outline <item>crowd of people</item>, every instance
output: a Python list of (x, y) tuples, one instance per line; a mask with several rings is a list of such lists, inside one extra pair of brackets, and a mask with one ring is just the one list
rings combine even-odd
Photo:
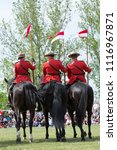
[(0, 128), (14, 127), (15, 127), (15, 123), (14, 112), (12, 111), (4, 110), (0, 110)]
[[(15, 123), (14, 112), (10, 110), (0, 110), (0, 128), (2, 128), (15, 127)], [(36, 112), (35, 115), (33, 122), (33, 126), (36, 127), (41, 127), (45, 126), (45, 118), (43, 113), (41, 112)], [(98, 104), (94, 104), (92, 118), (91, 117), (92, 124), (100, 124), (100, 105)], [(68, 113), (68, 111), (65, 115), (65, 123), (66, 127), (67, 125), (71, 125), (71, 119)], [(27, 112), (26, 126), (28, 126), (30, 114)], [(49, 126), (53, 126), (53, 122), (51, 117), (49, 114)], [(87, 124), (87, 113), (86, 116), (84, 120), (84, 124)]]

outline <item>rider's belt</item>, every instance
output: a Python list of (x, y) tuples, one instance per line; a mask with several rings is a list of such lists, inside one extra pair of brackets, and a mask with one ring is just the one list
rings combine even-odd
[(26, 74), (17, 74), (20, 75), (24, 75), (22, 76), (30, 75), (28, 73)]
[(83, 75), (85, 74), (71, 74), (74, 76), (78, 76)]
[(48, 73), (45, 75), (57, 76), (59, 76), (59, 74), (52, 73)]

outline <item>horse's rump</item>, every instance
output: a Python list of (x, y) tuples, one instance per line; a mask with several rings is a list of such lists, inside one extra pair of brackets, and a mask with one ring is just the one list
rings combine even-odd
[(18, 107), (21, 111), (26, 110), (36, 109), (35, 108), (36, 106), (37, 92), (36, 88), (32, 83), (28, 82), (20, 82), (22, 83), (18, 83), (14, 86), (13, 91), (13, 105), (14, 107)]
[(75, 106), (73, 106), (76, 112), (77, 120), (78, 124), (82, 123), (83, 120), (85, 116), (87, 105), (87, 100), (88, 94), (87, 96), (88, 92), (87, 94), (88, 87), (87, 84), (83, 83), (79, 81), (77, 82), (72, 85), (71, 86), (69, 90), (69, 105), (71, 101), (72, 106), (73, 105)]
[(42, 91), (39, 91), (39, 96), (40, 94), (43, 100), (42, 104), (44, 109), (49, 112), (50, 112), (51, 116), (52, 116), (54, 125), (58, 128), (59, 127), (63, 127), (64, 123), (64, 116), (66, 112), (67, 102), (67, 91), (64, 85), (62, 85), (62, 84), (55, 81), (50, 81), (49, 83), (44, 86)]

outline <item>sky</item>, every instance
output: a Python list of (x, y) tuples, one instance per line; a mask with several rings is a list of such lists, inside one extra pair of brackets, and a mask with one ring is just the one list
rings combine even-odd
[(7, 21), (8, 21), (8, 20), (13, 18), (12, 15), (12, 3), (18, 0), (0, 0), (0, 23), (3, 18)]
[[(12, 8), (12, 3), (18, 1), (16, 0), (0, 0), (0, 22), (1, 22), (3, 18), (7, 23), (8, 21), (13, 19)], [(0, 55), (0, 60), (3, 56)], [(2, 47), (0, 44), (0, 49), (2, 49)]]
[[(0, 23), (1, 21), (4, 17), (5, 21), (9, 21), (9, 20), (13, 19), (12, 12), (12, 3), (18, 1), (16, 0), (0, 0)], [(77, 26), (76, 22), (78, 19), (78, 14), (73, 14), (72, 17), (72, 22), (69, 23), (67, 27), (66, 32), (68, 32), (68, 34), (71, 33), (67, 31), (71, 31), (68, 29), (71, 28), (72, 25), (74, 25), (73, 32), (72, 33), (77, 30), (78, 26)]]

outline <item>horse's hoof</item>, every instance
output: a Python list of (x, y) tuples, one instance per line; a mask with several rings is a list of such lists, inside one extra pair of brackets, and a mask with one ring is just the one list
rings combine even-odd
[(66, 142), (66, 138), (64, 137), (62, 137), (60, 141), (62, 142)]
[(82, 137), (81, 141), (85, 141), (84, 137), (83, 139)]
[(33, 139), (31, 139), (30, 138), (29, 143), (32, 143), (33, 141)]
[(88, 134), (89, 139), (92, 139), (91, 133)]
[(92, 139), (92, 136), (89, 136), (89, 139)]
[(49, 139), (49, 137), (45, 137), (45, 139)]
[(16, 141), (17, 144), (21, 143), (21, 138), (17, 138)]
[(84, 130), (84, 136), (87, 136), (87, 134)]
[(56, 142), (60, 142), (60, 139), (56, 139)]
[(77, 134), (75, 134), (73, 138), (76, 138), (77, 136)]
[(23, 137), (23, 141), (27, 140), (26, 139), (26, 137)]

